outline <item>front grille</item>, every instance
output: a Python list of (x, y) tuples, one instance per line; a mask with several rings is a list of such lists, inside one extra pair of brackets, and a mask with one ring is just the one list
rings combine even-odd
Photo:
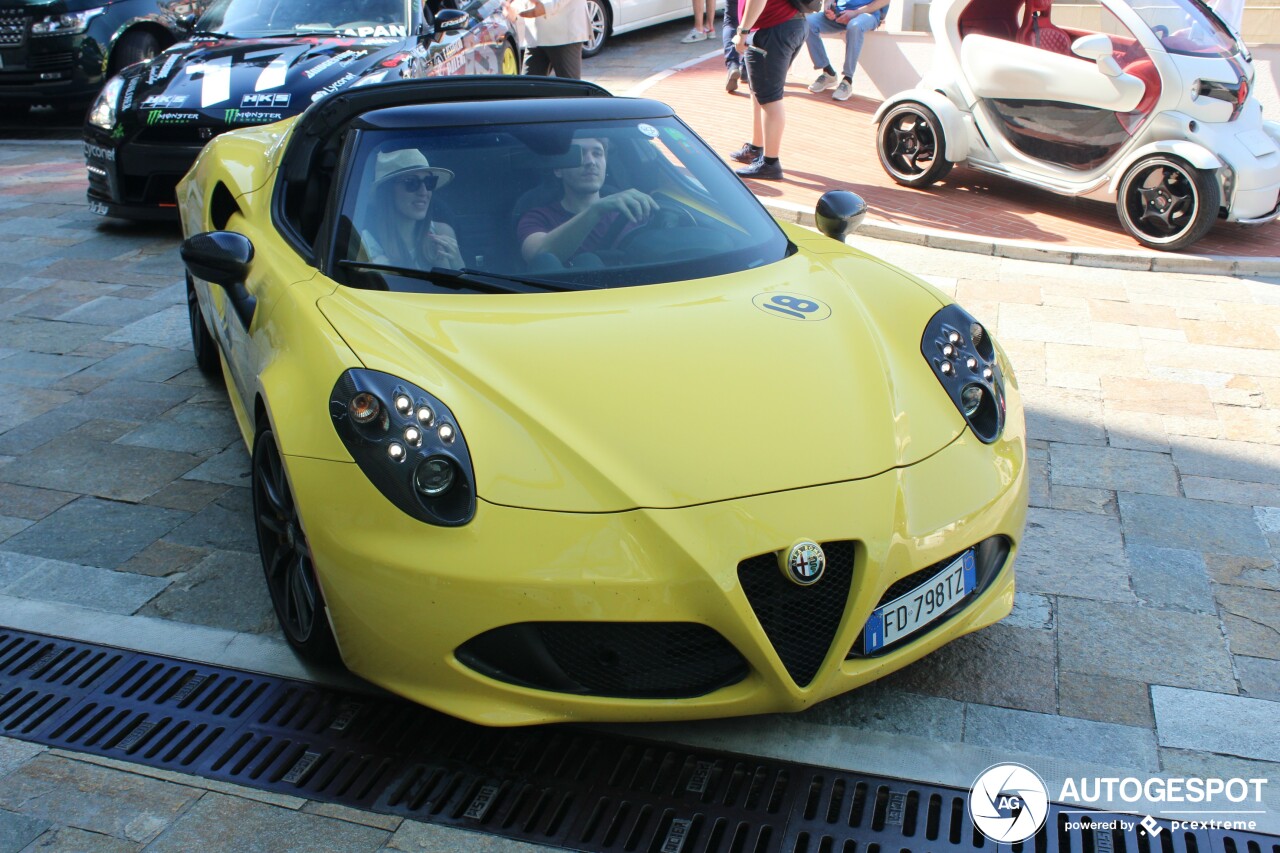
[(622, 698), (685, 698), (703, 695), (743, 679), (748, 672), (745, 659), (727, 640), (707, 626), (694, 623), (643, 623), (545, 622), (503, 626), (472, 639), (457, 650), (457, 658), (472, 669), (499, 680), (558, 692)]
[[(952, 606), (944, 615), (920, 630), (892, 642), (868, 655), (863, 652), (863, 636), (860, 632), (846, 658), (850, 659), (879, 656), (897, 648), (901, 645), (927, 635), (960, 613), (985, 592), (1004, 566), (1010, 550), (1010, 542), (1004, 536), (995, 536), (984, 540), (975, 547), (976, 586), (973, 592)], [(919, 586), (960, 556), (960, 552), (904, 577), (891, 584), (876, 604), (878, 608)]]
[(854, 540), (821, 543), (827, 559), (825, 574), (817, 583), (806, 587), (791, 582), (783, 575), (775, 551), (743, 560), (738, 567), (739, 582), (764, 631), (790, 676), (801, 688), (811, 683), (827, 654), (845, 612), (852, 583), (855, 548)]
[(10, 11), (2, 11), (0, 15), (0, 47), (14, 47), (24, 45), (27, 29), (27, 19), (24, 15)]

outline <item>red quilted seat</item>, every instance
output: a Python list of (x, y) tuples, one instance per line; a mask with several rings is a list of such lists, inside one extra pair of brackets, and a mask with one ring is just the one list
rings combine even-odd
[(1027, 0), (1024, 11), (1024, 17), (1019, 29), (1016, 40), (1020, 43), (1066, 55), (1071, 55), (1070, 47), (1072, 40), (1069, 34), (1052, 23), (1050, 19), (1051, 0)]

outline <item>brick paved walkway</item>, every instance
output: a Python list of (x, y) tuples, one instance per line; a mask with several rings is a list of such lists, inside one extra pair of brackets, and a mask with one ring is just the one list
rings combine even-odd
[[(787, 127), (781, 157), (787, 176), (784, 182), (751, 182), (751, 189), (763, 200), (778, 199), (811, 209), (821, 193), (829, 189), (849, 189), (862, 195), (871, 207), (871, 219), (896, 225), (999, 240), (1029, 240), (1055, 248), (1073, 247), (1146, 251), (1121, 229), (1113, 204), (1065, 197), (971, 169), (957, 168), (942, 183), (921, 191), (893, 184), (881, 167), (875, 152), (873, 115), (878, 103), (859, 94), (843, 103), (806, 91), (813, 74), (803, 53), (794, 64), (787, 85)], [(649, 86), (642, 94), (669, 104), (718, 151), (727, 155), (749, 137), (751, 122), (750, 102), (743, 86), (735, 97), (723, 89), (724, 69), (718, 56), (681, 70)], [(1251, 227), (1220, 223), (1192, 248), (1195, 254), (1214, 256), (1270, 257), (1280, 255), (1280, 223)]]

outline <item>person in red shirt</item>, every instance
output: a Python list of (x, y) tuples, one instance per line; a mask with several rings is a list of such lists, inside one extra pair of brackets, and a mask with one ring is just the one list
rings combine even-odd
[(805, 16), (788, 0), (739, 0), (740, 23), (733, 41), (735, 49), (744, 57), (753, 105), (752, 139), (730, 157), (748, 165), (736, 171), (740, 177), (762, 180), (781, 180), (783, 175), (779, 154), (786, 119), (783, 100), (786, 75), (805, 40)]

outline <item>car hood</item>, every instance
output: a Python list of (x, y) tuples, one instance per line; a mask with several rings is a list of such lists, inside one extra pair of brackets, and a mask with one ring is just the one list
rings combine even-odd
[[(865, 256), (798, 254), (760, 270), (698, 281), (590, 292), (513, 295), (429, 295), (364, 291), (343, 287), (319, 300), (319, 308), (366, 366), (414, 382), (442, 399), (453, 410), (473, 459), (479, 497), (492, 503), (549, 510), (593, 512), (677, 507), (873, 476), (926, 458), (954, 440), (966, 426), (919, 352), (924, 325), (941, 304), (935, 294), (902, 273)], [(800, 320), (761, 306), (780, 293), (820, 302), (831, 310), (826, 319)]]
[(368, 38), (274, 38), (219, 40), (197, 40), (180, 43), (152, 59), (130, 69), (121, 102), (122, 112), (133, 111), (134, 120), (146, 125), (214, 124), (234, 126), (274, 122), (301, 112), (315, 100), (354, 83), (357, 79), (383, 71), (382, 61), (396, 66), (398, 49), (405, 44), (405, 38), (385, 36)]

